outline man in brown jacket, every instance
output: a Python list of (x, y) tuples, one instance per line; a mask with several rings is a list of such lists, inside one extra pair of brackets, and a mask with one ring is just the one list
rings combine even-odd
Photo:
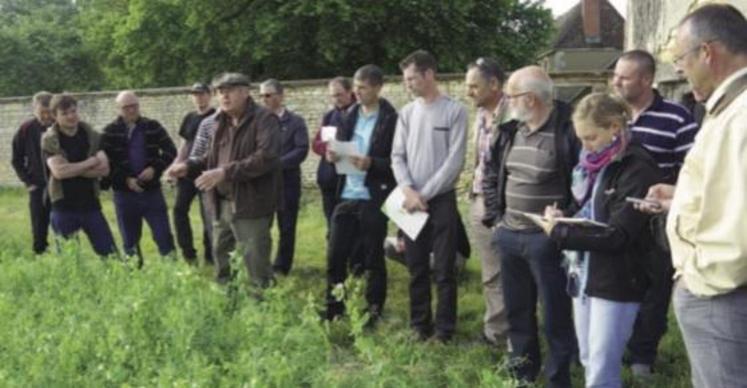
[(278, 118), (267, 110), (257, 105), (250, 96), (250, 82), (247, 76), (237, 73), (226, 73), (216, 79), (214, 86), (218, 93), (221, 110), (217, 117), (218, 124), (208, 154), (197, 160), (190, 159), (186, 166), (172, 173), (177, 176), (191, 175), (198, 176), (195, 183), (198, 188), (207, 193), (206, 206), (214, 221), (213, 255), (215, 260), (217, 282), (225, 284), (232, 276), (229, 260), (230, 252), (236, 248), (242, 253), (252, 283), (259, 287), (268, 287), (272, 281), (272, 269), (270, 260), (271, 246), (270, 230), (272, 217), (279, 204), (277, 199), (281, 198), (282, 184), (280, 153), (280, 134)]

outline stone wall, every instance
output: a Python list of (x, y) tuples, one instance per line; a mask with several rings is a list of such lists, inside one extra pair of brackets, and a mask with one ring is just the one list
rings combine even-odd
[[(177, 139), (176, 132), (184, 114), (192, 108), (187, 88), (163, 88), (136, 91), (140, 98), (142, 114), (159, 121), (168, 129), (174, 139)], [(306, 120), (312, 140), (317, 130), (323, 113), (330, 108), (327, 95), (327, 80), (284, 81), (287, 107), (302, 115)], [(30, 97), (19, 97), (15, 98), (0, 98), (0, 154), (3, 160), (0, 164), (0, 186), (16, 186), (21, 184), (10, 166), (11, 150), (11, 139), (21, 122), (31, 117)], [(116, 117), (115, 100), (117, 92), (96, 92), (94, 93), (73, 93), (79, 100), (79, 109), (81, 118), (99, 130)], [(570, 87), (580, 87), (585, 90), (603, 90), (606, 86), (609, 74), (605, 72), (560, 72), (551, 74), (558, 91)], [(439, 75), (441, 82), (440, 87), (443, 92), (459, 100), (469, 107), (470, 121), (474, 114), (474, 108), (466, 96), (462, 74)], [(401, 81), (401, 77), (388, 77), (382, 93), (396, 108), (401, 108), (410, 98)], [(316, 154), (311, 152), (302, 166), (304, 183), (307, 187), (315, 185), (315, 173), (319, 158)], [(470, 141), (468, 149), (467, 161), (473, 160), (473, 147)], [(257, 89), (253, 93), (256, 99)]]
[[(190, 100), (187, 88), (162, 88), (136, 91), (140, 98), (142, 115), (159, 120), (177, 140), (176, 132), (185, 113), (193, 109)], [(285, 81), (285, 98), (288, 108), (302, 115), (306, 120), (312, 140), (319, 125), (323, 113), (330, 108), (325, 80)], [(3, 161), (0, 165), (0, 186), (12, 186), (20, 184), (10, 165), (12, 137), (21, 122), (31, 117), (30, 97), (0, 98), (0, 151)], [(79, 100), (79, 109), (82, 120), (92, 124), (99, 131), (116, 117), (115, 99), (117, 92), (97, 92), (95, 93), (73, 93)], [(399, 77), (391, 77), (386, 83), (382, 92), (383, 97), (389, 99), (398, 109), (407, 102), (409, 97)], [(462, 74), (440, 75), (442, 91), (461, 100), (467, 105), (471, 105), (465, 96)], [(315, 181), (315, 173), (319, 158), (311, 151), (302, 167), (304, 174), (304, 185), (313, 185)], [(251, 91), (256, 99), (258, 90)]]

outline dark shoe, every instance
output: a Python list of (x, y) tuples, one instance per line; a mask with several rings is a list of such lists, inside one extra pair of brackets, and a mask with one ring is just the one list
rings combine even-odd
[(288, 276), (289, 271), (279, 267), (274, 267), (273, 265), (273, 274), (276, 276), (280, 276), (284, 277)]
[(425, 342), (429, 340), (432, 336), (432, 332), (425, 330), (413, 329), (413, 335), (414, 339), (418, 342)]
[(364, 328), (369, 329), (373, 329), (381, 318), (382, 310), (381, 306), (376, 304), (371, 304), (368, 308), (369, 317), (367, 321), (364, 326)]
[(449, 333), (437, 332), (434, 337), (435, 341), (442, 344), (446, 344), (452, 341), (453, 337), (453, 335)]

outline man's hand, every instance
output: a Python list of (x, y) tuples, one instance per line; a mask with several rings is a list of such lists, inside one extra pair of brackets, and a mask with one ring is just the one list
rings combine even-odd
[(137, 178), (141, 181), (143, 182), (147, 182), (153, 179), (155, 175), (155, 171), (154, 168), (149, 166), (150, 167), (147, 167), (139, 174)]
[(557, 209), (555, 204), (551, 206), (546, 206), (544, 214), (544, 221), (537, 223), (549, 237), (553, 229), (557, 223), (556, 218), (564, 216), (561, 210)]
[(140, 186), (137, 178), (131, 177), (127, 177), (126, 180), (126, 184), (129, 189), (137, 193), (140, 193), (144, 191), (142, 187)]
[(405, 210), (411, 213), (419, 210), (422, 211), (427, 211), (427, 203), (420, 194), (416, 191), (409, 187), (404, 187), (403, 192), (405, 199), (403, 206)]
[(369, 169), (371, 164), (371, 158), (366, 156), (351, 156), (351, 161), (354, 166), (360, 170), (365, 171)]
[(642, 212), (652, 214), (657, 214), (669, 211), (674, 193), (675, 189), (675, 185), (665, 184), (657, 184), (650, 187), (645, 199), (659, 204), (659, 206), (651, 204), (634, 204), (634, 208)]
[(101, 162), (92, 168), (87, 171), (87, 174), (92, 176), (98, 178), (104, 177), (108, 173), (108, 169), (107, 165), (103, 162)]
[(175, 183), (177, 179), (182, 178), (186, 176), (188, 171), (188, 165), (184, 162), (174, 162), (168, 167), (164, 173), (166, 177), (167, 182), (171, 184)]
[(217, 185), (225, 180), (225, 170), (221, 167), (205, 171), (195, 180), (195, 184), (197, 188), (203, 191), (207, 191), (213, 188)]
[(340, 158), (338, 154), (337, 156), (337, 153), (333, 151), (328, 148), (325, 156), (327, 161), (331, 163), (336, 163)]

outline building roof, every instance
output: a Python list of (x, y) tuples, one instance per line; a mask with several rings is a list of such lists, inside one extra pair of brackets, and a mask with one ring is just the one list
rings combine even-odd
[(600, 0), (600, 14), (601, 38), (599, 43), (587, 43), (584, 35), (583, 26), (582, 5), (580, 0), (575, 6), (555, 20), (557, 31), (557, 35), (551, 46), (551, 50), (571, 48), (614, 48), (622, 50), (624, 46), (624, 26), (625, 20), (611, 4), (606, 0)]

